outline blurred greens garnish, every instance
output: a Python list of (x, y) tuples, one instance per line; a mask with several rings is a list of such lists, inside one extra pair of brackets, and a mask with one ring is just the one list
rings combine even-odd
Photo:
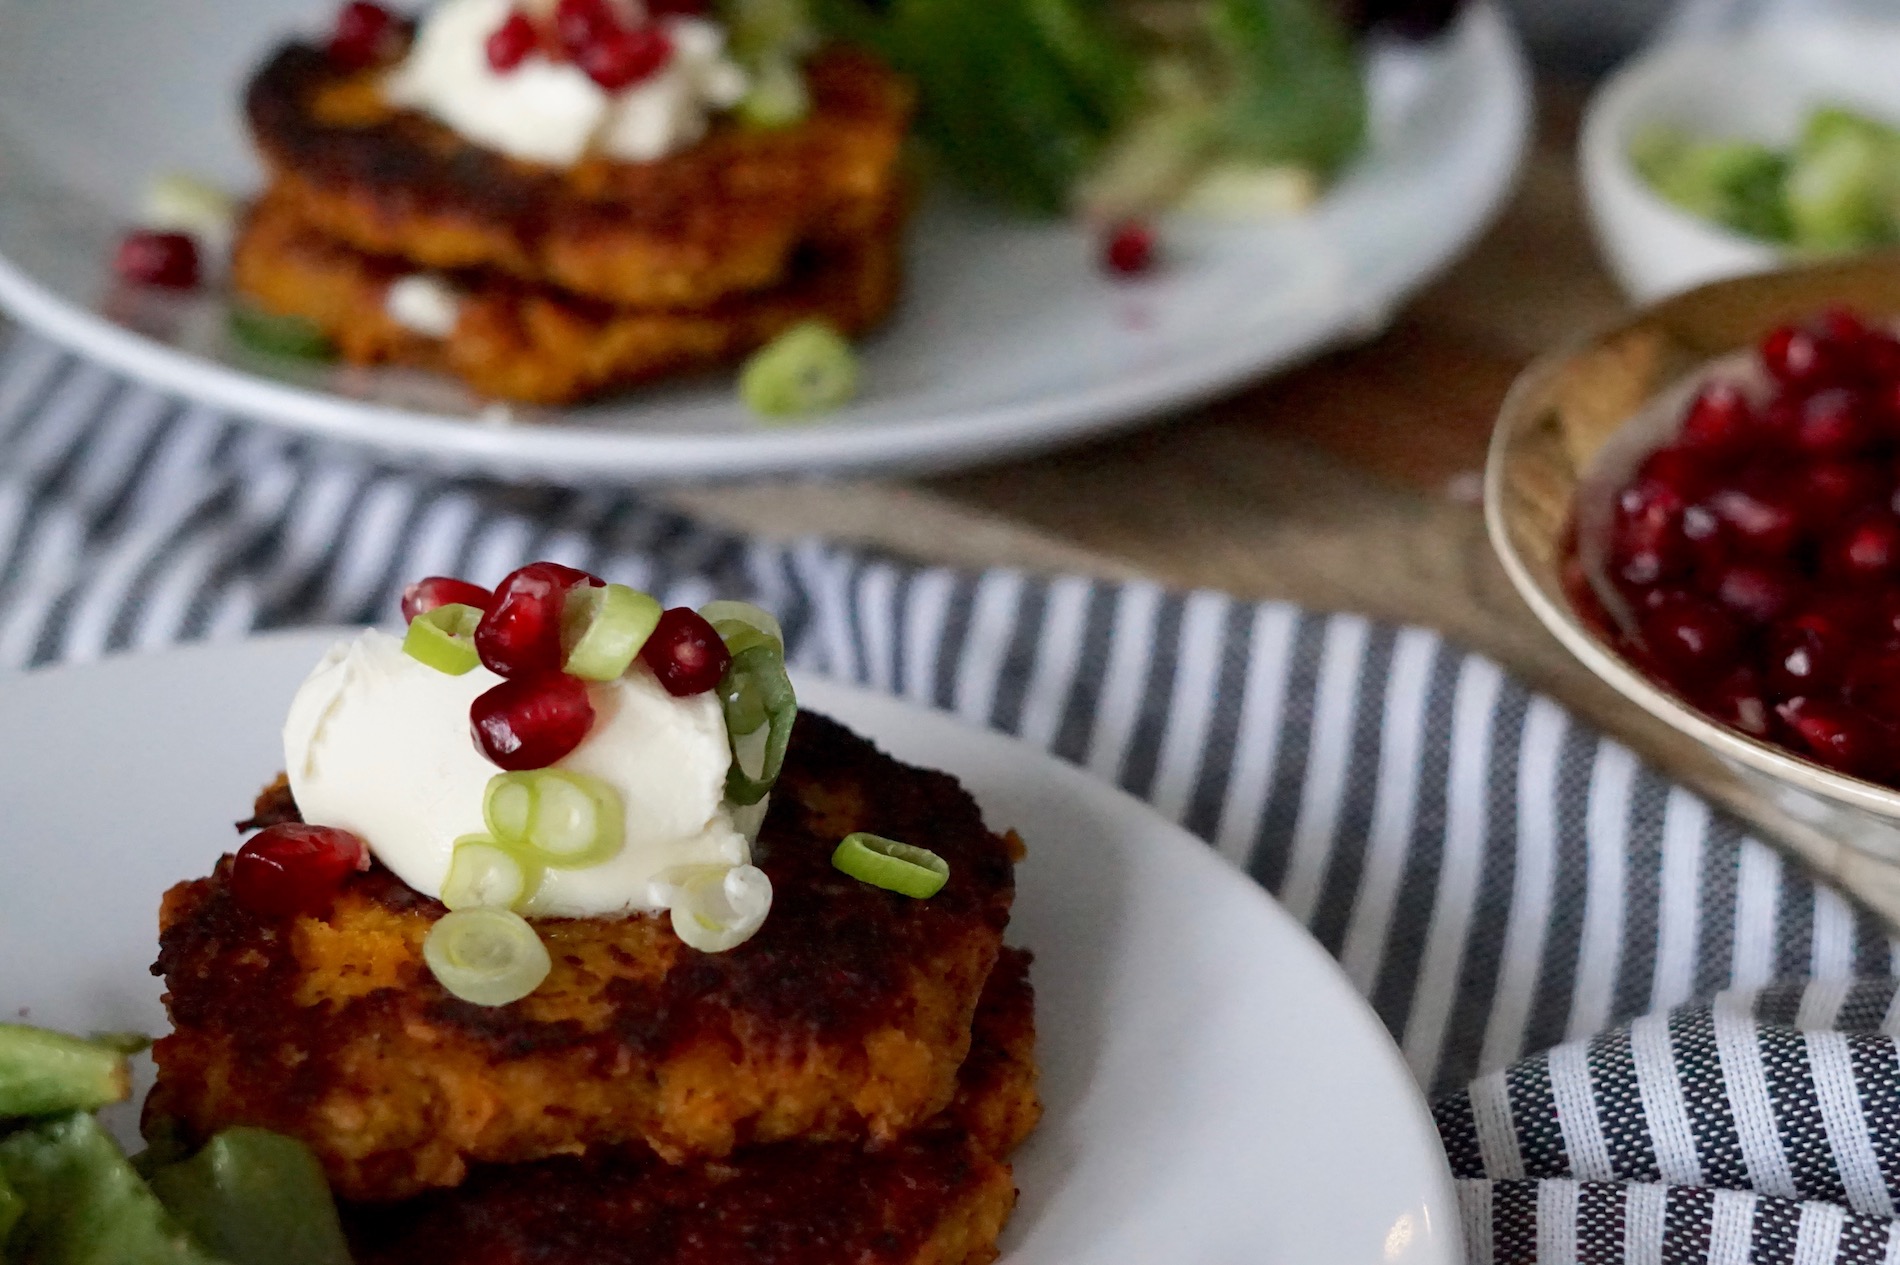
[(1230, 191), (1237, 173), (1267, 173), (1275, 197), (1314, 187), (1350, 159), (1365, 142), (1366, 100), (1361, 65), (1345, 29), (1320, 0), (834, 0), (813, 0), (820, 24), (830, 35), (874, 48), (918, 83), (922, 97), (920, 128), (955, 179), (973, 190), (1030, 211), (1053, 215), (1076, 209), (1099, 215), (1134, 214), (1190, 197), (1200, 180), (1217, 171)]
[(1793, 146), (1782, 151), (1753, 141), (1699, 139), (1677, 128), (1657, 125), (1637, 135), (1629, 155), (1638, 172), (1663, 197), (1685, 210), (1749, 236), (1815, 253), (1838, 253), (1900, 242), (1900, 129), (1846, 108), (1830, 105), (1813, 111)]
[(10, 1265), (349, 1265), (348, 1251), (330, 1193), (317, 1160), (298, 1142), (263, 1130), (238, 1127), (219, 1133), (194, 1154), (178, 1137), (154, 1137), (152, 1149), (131, 1160), (90, 1112), (130, 1096), (129, 1054), (145, 1047), (144, 1038), (121, 1033), (83, 1039), (21, 1025), (0, 1024), (0, 1260)]

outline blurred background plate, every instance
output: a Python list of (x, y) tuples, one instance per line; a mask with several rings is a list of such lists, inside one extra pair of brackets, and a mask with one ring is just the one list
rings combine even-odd
[(1489, 219), (1512, 182), (1529, 122), (1525, 64), (1507, 24), (1493, 6), (1473, 6), (1441, 42), (1425, 47), (1377, 44), (1371, 58), (1374, 135), (1371, 149), (1309, 217), (1267, 225), (1171, 224), (1166, 265), (1138, 283), (1115, 283), (1096, 271), (1092, 238), (1074, 226), (1026, 222), (945, 198), (932, 198), (913, 227), (907, 295), (894, 321), (865, 347), (866, 390), (853, 406), (814, 425), (766, 429), (747, 418), (726, 375), (640, 392), (593, 407), (496, 419), (446, 381), (408, 372), (324, 369), (297, 380), (266, 369), (228, 344), (216, 300), (111, 296), (107, 263), (118, 232), (154, 173), (184, 169), (246, 191), (260, 182), (239, 119), (240, 85), (265, 50), (290, 31), (327, 22), (331, 6), (306, 0), (217, 0), (129, 7), (117, 0), (0, 0), (0, 304), (61, 343), (140, 378), (235, 412), (438, 469), (574, 483), (648, 481), (797, 472), (940, 469), (1054, 446), (1174, 410), (1380, 328), (1397, 304), (1456, 256)]

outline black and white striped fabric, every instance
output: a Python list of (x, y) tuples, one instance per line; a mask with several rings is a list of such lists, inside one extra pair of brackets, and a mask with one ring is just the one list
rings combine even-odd
[(934, 569), (808, 542), (788, 547), (739, 539), (613, 494), (519, 489), (418, 475), (328, 453), (134, 386), (24, 336), (0, 355), (0, 666), (21, 667), (295, 624), (386, 621), (405, 579), (440, 572), (493, 580), (525, 559), (550, 557), (658, 592), (670, 605), (747, 595), (781, 612), (795, 662), (1012, 732), (1141, 795), (1252, 874), (1308, 925), (1377, 1008), (1436, 1107), (1476, 1262), (1900, 1262), (1900, 1007), (1894, 1000), (1895, 946), (1877, 922), (1553, 704), (1429, 631), (1144, 585)]

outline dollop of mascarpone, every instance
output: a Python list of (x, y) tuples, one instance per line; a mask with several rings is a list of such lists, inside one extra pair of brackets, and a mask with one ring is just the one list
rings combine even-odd
[(619, 93), (608, 93), (572, 63), (555, 63), (536, 51), (510, 72), (498, 74), (488, 62), (485, 43), (515, 9), (514, 0), (441, 0), (423, 22), (407, 58), (392, 71), (384, 87), (392, 102), (428, 113), (471, 140), (519, 159), (569, 167), (590, 152), (630, 162), (652, 161), (695, 144), (707, 133), (711, 113), (735, 106), (748, 89), (746, 72), (725, 55), (725, 32), (718, 24), (699, 18), (669, 17), (660, 20), (675, 49), (664, 68)]
[[(370, 629), (332, 649), (298, 690), (284, 726), (285, 759), (292, 792), (306, 821), (351, 831), (365, 840), (375, 857), (417, 891), (439, 896), (457, 837), (485, 833), (482, 810), (485, 787), (498, 770), (481, 755), (470, 736), (469, 705), (501, 679), (481, 666), (459, 677), (438, 672), (403, 653), (399, 638)], [(545, 916), (596, 917), (668, 908), (683, 890), (672, 879), (686, 867), (732, 869), (749, 865), (749, 846), (723, 799), (730, 750), (720, 706), (712, 692), (681, 698), (670, 696), (642, 663), (616, 681), (588, 686), (597, 719), (587, 739), (557, 766), (593, 775), (616, 789), (625, 809), (625, 844), (618, 856), (594, 868), (546, 871), (539, 890), (521, 912)]]

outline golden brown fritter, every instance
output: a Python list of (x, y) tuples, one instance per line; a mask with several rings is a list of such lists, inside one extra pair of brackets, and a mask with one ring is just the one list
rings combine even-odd
[(914, 96), (905, 83), (868, 54), (836, 47), (819, 53), (807, 67), (814, 108), (808, 120), (787, 129), (757, 130), (722, 122), (699, 144), (658, 161), (638, 164), (592, 159), (566, 170), (516, 160), (467, 142), (442, 123), (389, 105), (380, 88), (381, 70), (341, 71), (315, 46), (291, 43), (278, 51), (252, 79), (245, 102), (253, 137), (278, 189), (306, 221), (366, 253), (407, 258), (421, 268), (491, 270), (628, 307), (704, 307), (729, 294), (774, 287), (787, 275), (799, 247), (809, 244), (855, 245), (881, 232), (886, 209), (897, 201), (900, 151)]
[[(774, 908), (758, 936), (726, 954), (690, 951), (660, 918), (540, 921), (554, 970), (538, 992), (507, 1008), (474, 1007), (445, 993), (422, 964), (419, 944), (442, 908), (378, 868), (352, 881), (327, 917), (272, 921), (249, 914), (230, 897), (227, 857), (210, 878), (177, 885), (163, 902), (159, 961), (175, 1031), (155, 1046), (160, 1076), (146, 1109), (201, 1137), (234, 1123), (265, 1126), (305, 1140), (347, 1198), (392, 1199), (461, 1181), (469, 1163), (513, 1163), (643, 1141), (672, 1163), (786, 1139), (891, 1141), (942, 1110), (953, 1094), (978, 996), (996, 958), (1012, 900), (1015, 842), (988, 832), (974, 803), (948, 775), (904, 766), (832, 721), (803, 714), (754, 859), (774, 882)], [(951, 881), (936, 897), (919, 902), (851, 880), (828, 863), (838, 838), (863, 829), (927, 846), (949, 860)]]
[(900, 228), (894, 208), (877, 231), (846, 244), (800, 251), (785, 282), (771, 290), (730, 296), (706, 308), (684, 311), (616, 307), (577, 298), (551, 287), (526, 285), (492, 272), (458, 274), (455, 280), (464, 297), (459, 322), (446, 340), (419, 335), (394, 321), (385, 309), (388, 286), (416, 269), (401, 260), (365, 255), (310, 227), (290, 202), (274, 190), (253, 209), (241, 229), (233, 254), (233, 285), (254, 305), (272, 313), (301, 317), (324, 329), (350, 363), (399, 363), (457, 374), (484, 396), (527, 403), (564, 404), (663, 377), (734, 362), (801, 320), (820, 317), (847, 335), (865, 332), (887, 315), (898, 294), (901, 268)]
[(346, 1216), (360, 1265), (786, 1265), (981, 1265), (995, 1257), (995, 1241), (1014, 1204), (1015, 1190), (1005, 1158), (1034, 1124), (1040, 1110), (1035, 1091), (1033, 999), (1027, 980), (1028, 955), (1006, 949), (984, 990), (956, 1099), (949, 1111), (914, 1134), (871, 1153), (850, 1144), (783, 1143), (739, 1153), (728, 1161), (674, 1168), (641, 1151), (475, 1169), (464, 1186), (399, 1204), (347, 1207)]

